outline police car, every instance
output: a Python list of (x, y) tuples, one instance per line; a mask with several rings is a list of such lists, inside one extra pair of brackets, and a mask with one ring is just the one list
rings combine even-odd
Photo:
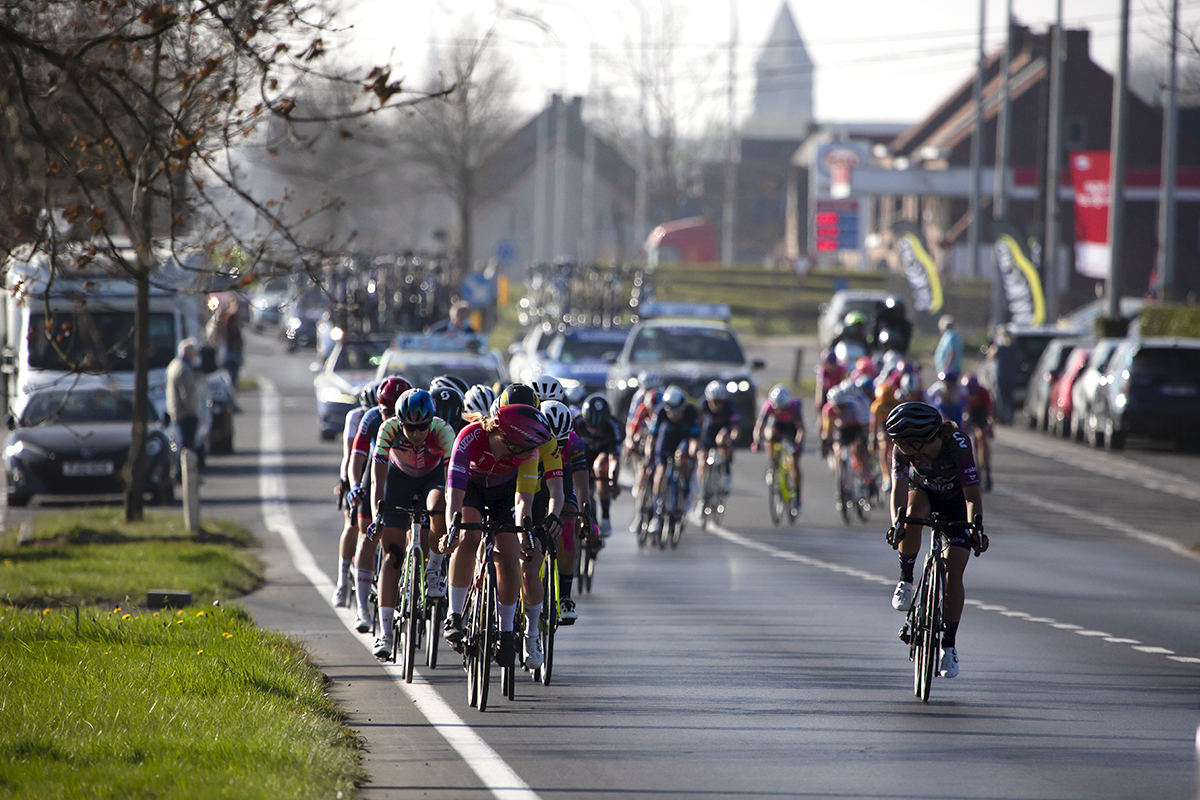
[(314, 375), (314, 388), (316, 393), (318, 425), (321, 438), (328, 441), (336, 438), (343, 429), (346, 413), (358, 403), (358, 396), (363, 386), (374, 380), (384, 352), (392, 343), (392, 339), (373, 339), (344, 341), (339, 337), (325, 361), (315, 361), (309, 366)]
[(392, 346), (383, 352), (375, 376), (376, 381), (392, 375), (401, 375), (415, 387), (427, 388), (434, 377), (445, 374), (457, 376), (470, 384), (502, 385), (508, 382), (508, 373), (498, 352), (489, 348), (486, 335), (473, 333), (448, 335), (430, 334), (403, 334), (397, 337)]
[(583, 328), (565, 328), (553, 335), (543, 355), (532, 360), (513, 377), (525, 384), (541, 375), (548, 375), (557, 378), (569, 394), (587, 395), (605, 392), (609, 368), (623, 348), (629, 332), (627, 327), (587, 327)]

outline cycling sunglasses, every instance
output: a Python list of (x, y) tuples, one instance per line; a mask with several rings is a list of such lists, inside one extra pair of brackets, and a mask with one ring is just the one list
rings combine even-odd
[(401, 424), (405, 430), (412, 431), (420, 431), (429, 430), (431, 423), (429, 422), (418, 424), (412, 424), (405, 422)]
[(536, 449), (536, 447), (529, 447), (521, 448), (514, 445), (507, 440), (503, 440), (504, 445), (513, 456), (519, 456), (527, 454)]

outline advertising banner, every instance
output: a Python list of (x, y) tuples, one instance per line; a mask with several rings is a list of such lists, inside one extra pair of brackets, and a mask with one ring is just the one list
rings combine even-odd
[(935, 314), (941, 310), (943, 303), (943, 294), (937, 266), (929, 252), (919, 228), (912, 222), (902, 220), (893, 224), (892, 230), (896, 240), (901, 264), (912, 290), (914, 310)]
[(1078, 151), (1070, 154), (1070, 160), (1075, 199), (1075, 265), (1078, 272), (1091, 278), (1104, 279), (1108, 277), (1110, 261), (1109, 249), (1108, 220), (1110, 200), (1110, 151)]
[(1012, 321), (1020, 325), (1042, 325), (1045, 321), (1045, 309), (1044, 298), (1037, 269), (1023, 243), (1027, 241), (1017, 226), (1003, 221), (995, 221), (992, 226), (996, 263), (1000, 274)]

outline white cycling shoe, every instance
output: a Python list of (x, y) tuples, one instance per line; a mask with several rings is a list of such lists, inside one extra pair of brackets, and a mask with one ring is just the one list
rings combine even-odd
[(338, 585), (335, 590), (333, 597), (335, 607), (342, 608), (349, 607), (350, 599), (351, 584), (347, 581)]
[(539, 637), (535, 635), (526, 635), (524, 639), (524, 664), (529, 669), (535, 669), (539, 668), (543, 665), (545, 658), (541, 642)]
[(387, 658), (391, 655), (394, 645), (394, 632), (391, 628), (382, 632), (381, 636), (377, 638), (374, 649), (374, 655), (378, 658)]
[(912, 608), (915, 597), (915, 587), (913, 583), (908, 581), (899, 581), (894, 592), (892, 600), (892, 607), (896, 610), (906, 612)]
[(661, 515), (656, 514), (652, 519), (648, 527), (648, 531), (650, 535), (658, 535), (663, 530), (663, 520)]
[(941, 677), (950, 678), (956, 677), (959, 673), (959, 661), (956, 647), (949, 647), (942, 650), (938, 673)]
[(426, 595), (430, 598), (442, 598), (446, 596), (447, 590), (447, 582), (441, 571), (432, 568), (427, 570), (426, 575)]
[(560, 602), (559, 625), (573, 625), (578, 618), (575, 602), (569, 597), (563, 597)]
[(361, 609), (357, 610), (355, 627), (357, 632), (362, 633), (366, 633), (370, 632), (373, 626), (369, 614), (364, 614)]

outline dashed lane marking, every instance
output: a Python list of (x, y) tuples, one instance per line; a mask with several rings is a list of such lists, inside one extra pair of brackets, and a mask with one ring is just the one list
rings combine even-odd
[[(1098, 638), (1109, 643), (1131, 645), (1133, 650), (1152, 655), (1163, 655), (1176, 662), (1188, 664), (1200, 664), (1200, 658), (1175, 655), (1173, 651), (1166, 648), (1144, 645), (1138, 640), (1117, 637), (1102, 631), (1086, 629), (1081, 626), (1057, 621), (1051, 618), (1036, 616), (998, 604), (991, 604), (975, 599), (968, 598), (964, 602), (979, 610), (997, 613), (1001, 616), (1038, 624), (1090, 638)], [(839, 574), (855, 577), (868, 582), (891, 586), (895, 581), (886, 577), (843, 565), (815, 558), (760, 542), (720, 526), (710, 525), (703, 529), (713, 535), (736, 545), (761, 552), (771, 557)]]

